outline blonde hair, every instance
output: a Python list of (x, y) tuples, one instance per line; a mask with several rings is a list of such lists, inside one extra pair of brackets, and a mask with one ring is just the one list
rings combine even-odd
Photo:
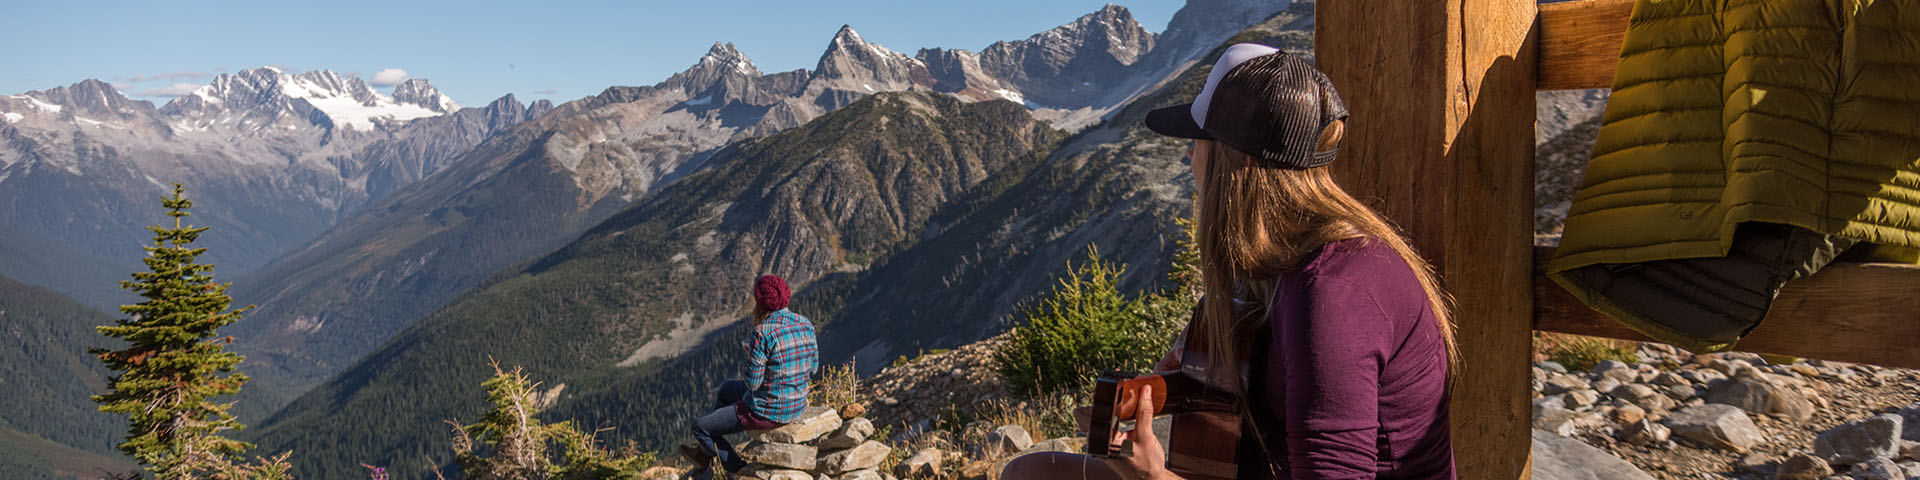
[[(1196, 225), (1204, 299), (1191, 332), (1199, 337), (1189, 343), (1207, 349), (1212, 375), (1228, 384), (1239, 384), (1239, 366), (1249, 361), (1253, 332), (1267, 317), (1276, 278), (1299, 265), (1307, 255), (1334, 241), (1363, 237), (1387, 245), (1411, 267), (1426, 296), (1446, 350), (1449, 366), (1458, 358), (1448, 300), (1430, 264), (1409, 246), (1408, 242), (1385, 218), (1351, 196), (1334, 182), (1327, 168), (1290, 169), (1257, 165), (1249, 156), (1217, 141), (1199, 140), (1206, 143), (1204, 177), (1195, 179), (1201, 185)], [(1321, 131), (1318, 150), (1325, 151), (1338, 145), (1344, 133), (1343, 122), (1336, 121)], [(1234, 298), (1246, 300), (1250, 306), (1235, 310)]]

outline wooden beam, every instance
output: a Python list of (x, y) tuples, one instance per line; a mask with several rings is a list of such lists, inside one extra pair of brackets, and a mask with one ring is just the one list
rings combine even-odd
[[(1736, 345), (1736, 350), (1905, 368), (1920, 368), (1920, 350), (1914, 346), (1920, 335), (1920, 284), (1920, 265), (1839, 263), (1827, 266), (1813, 276), (1787, 284), (1760, 325)], [(1653, 341), (1628, 327), (1585, 306), (1545, 276), (1545, 267), (1554, 250), (1543, 246), (1535, 251), (1535, 330), (1639, 341)]]
[(1336, 182), (1392, 219), (1441, 273), (1445, 287), (1455, 298), (1456, 341), (1461, 353), (1451, 397), (1452, 440), (1460, 479), (1528, 479), (1530, 463), (1529, 380), (1531, 291), (1530, 286), (1535, 101), (1535, 0), (1337, 0), (1316, 4), (1316, 56), (1352, 112), (1339, 160), (1331, 164)]
[(1578, 0), (1539, 5), (1540, 35), (1538, 89), (1545, 90), (1610, 88), (1621, 50), (1634, 0)]

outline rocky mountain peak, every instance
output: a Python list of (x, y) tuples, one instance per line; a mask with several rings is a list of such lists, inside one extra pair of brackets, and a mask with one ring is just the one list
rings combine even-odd
[(919, 61), (863, 39), (851, 26), (843, 25), (835, 35), (820, 59), (812, 76), (820, 88), (828, 88), (868, 94), (879, 91), (907, 90), (913, 86), (915, 77), (922, 77), (931, 82), (924, 65)]
[(424, 78), (410, 78), (395, 86), (392, 97), (396, 103), (418, 105), (440, 113), (450, 113), (461, 108), (451, 98), (441, 93)]
[(723, 68), (730, 69), (740, 74), (756, 76), (760, 73), (750, 59), (728, 42), (717, 42), (712, 45), (707, 53), (699, 61), (696, 68)]
[(110, 85), (97, 79), (87, 79), (72, 85), (40, 91), (29, 92), (28, 96), (50, 104), (62, 106), (75, 115), (96, 120), (111, 118), (131, 118), (144, 111), (151, 111), (153, 107), (150, 102), (130, 100)]

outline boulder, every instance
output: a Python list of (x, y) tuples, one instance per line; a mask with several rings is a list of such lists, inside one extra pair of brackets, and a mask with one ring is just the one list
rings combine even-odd
[(915, 453), (895, 466), (894, 473), (898, 476), (904, 478), (931, 478), (942, 474), (942, 452), (935, 448), (925, 448)]
[(843, 422), (836, 410), (832, 408), (815, 406), (806, 408), (800, 417), (784, 426), (768, 430), (750, 430), (747, 435), (752, 441), (775, 443), (805, 443), (816, 439), (839, 428)]
[(1575, 412), (1563, 409), (1553, 408), (1536, 411), (1532, 424), (1534, 428), (1563, 436), (1572, 436), (1580, 427), (1596, 426), (1602, 423), (1598, 413), (1594, 412)]
[(1788, 458), (1777, 469), (1773, 480), (1821, 480), (1833, 475), (1834, 471), (1825, 460), (1808, 454), (1802, 453)]
[(1599, 400), (1601, 396), (1599, 393), (1592, 390), (1576, 390), (1567, 392), (1561, 395), (1563, 404), (1566, 408), (1573, 409), (1580, 409), (1595, 405)]
[(1920, 479), (1920, 461), (1909, 461), (1899, 463), (1899, 465), (1907, 479)]
[(1532, 478), (1538, 480), (1649, 480), (1653, 478), (1628, 462), (1578, 440), (1535, 429), (1531, 434), (1532, 465), (1530, 470)]
[(882, 480), (882, 476), (875, 470), (870, 468), (851, 471), (832, 478), (832, 480)]
[(1875, 458), (1855, 465), (1847, 471), (1851, 477), (1858, 480), (1903, 480), (1907, 479), (1904, 469), (1890, 459), (1882, 458)]
[(1747, 473), (1751, 474), (1756, 473), (1760, 473), (1768, 467), (1777, 463), (1778, 459), (1772, 456), (1758, 453), (1744, 455), (1734, 465), (1736, 472)]
[[(1899, 410), (1899, 414), (1903, 419), (1904, 430), (1900, 438), (1908, 440), (1920, 441), (1920, 403), (1915, 403)], [(1920, 456), (1915, 458), (1920, 461)]]
[(822, 455), (817, 460), (817, 471), (831, 475), (841, 475), (855, 470), (868, 469), (879, 465), (893, 449), (879, 442), (869, 440), (851, 448), (832, 452)]
[(802, 470), (811, 470), (815, 468), (817, 451), (815, 447), (788, 443), (754, 442), (741, 447), (738, 452), (742, 459), (751, 463), (787, 469)]
[(1703, 397), (1708, 403), (1731, 405), (1750, 412), (1768, 414), (1797, 421), (1805, 421), (1811, 418), (1816, 409), (1813, 403), (1798, 391), (1782, 384), (1768, 381), (1770, 376), (1748, 375), (1720, 382), (1709, 390)]
[(1625, 383), (1635, 382), (1638, 378), (1639, 372), (1631, 366), (1616, 360), (1604, 360), (1588, 371), (1600, 378), (1606, 378)]
[(1592, 388), (1591, 384), (1585, 380), (1575, 376), (1566, 374), (1556, 374), (1549, 377), (1544, 383), (1542, 393), (1548, 395), (1557, 395), (1568, 391), (1588, 389)]
[(1028, 431), (1019, 425), (1005, 425), (994, 429), (988, 433), (985, 440), (986, 457), (995, 458), (1020, 452), (1032, 447), (1034, 443)]
[(860, 403), (851, 403), (840, 408), (839, 414), (843, 420), (849, 420), (863, 416), (866, 411), (866, 407)]
[(858, 417), (850, 420), (846, 420), (841, 427), (832, 434), (827, 436), (817, 444), (821, 450), (836, 450), (854, 447), (867, 440), (874, 433), (875, 429), (871, 421), (863, 417)]
[(1628, 424), (1619, 430), (1620, 439), (1632, 444), (1647, 446), (1655, 446), (1663, 444), (1670, 438), (1671, 432), (1670, 427), (1642, 419), (1641, 420)]
[(1561, 364), (1557, 362), (1548, 360), (1550, 361), (1543, 361), (1536, 364), (1536, 366), (1546, 371), (1554, 373), (1567, 373), (1567, 369)]
[(1615, 423), (1623, 425), (1641, 421), (1646, 418), (1646, 410), (1636, 405), (1626, 404), (1614, 408), (1610, 413), (1610, 416)]
[(1878, 458), (1891, 458), (1895, 455), (1903, 422), (1899, 415), (1883, 414), (1876, 416), (1840, 425), (1820, 434), (1815, 440), (1814, 454), (1836, 465), (1851, 465)]
[(1752, 422), (1745, 412), (1736, 407), (1717, 404), (1708, 404), (1686, 408), (1670, 415), (1664, 422), (1671, 430), (1673, 436), (1697, 445), (1717, 449), (1744, 452), (1762, 441), (1764, 435)]
[[(1902, 458), (1910, 460), (1920, 461), (1920, 441), (1906, 440), (1902, 439), (1900, 449)], [(1904, 422), (1903, 425), (1911, 425)]]
[(1674, 372), (1662, 372), (1654, 377), (1651, 382), (1656, 385), (1667, 386), (1690, 385), (1693, 383), (1684, 377)]

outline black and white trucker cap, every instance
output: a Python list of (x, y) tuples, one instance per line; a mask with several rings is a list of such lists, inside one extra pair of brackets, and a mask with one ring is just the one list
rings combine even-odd
[(1163, 135), (1183, 138), (1216, 140), (1273, 166), (1300, 169), (1321, 166), (1335, 160), (1337, 148), (1315, 152), (1321, 131), (1332, 122), (1346, 118), (1348, 113), (1328, 78), (1314, 67), (1298, 57), (1265, 45), (1243, 43), (1230, 46), (1215, 64), (1202, 90), (1193, 103), (1152, 110), (1145, 118), (1146, 127)]

